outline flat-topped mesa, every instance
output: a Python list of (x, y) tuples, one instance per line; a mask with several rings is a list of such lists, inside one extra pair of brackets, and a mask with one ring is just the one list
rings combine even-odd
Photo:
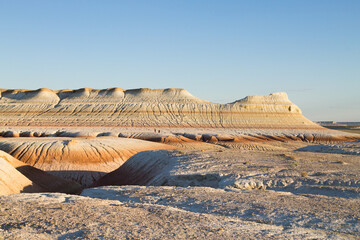
[(100, 89), (83, 88), (76, 90), (52, 90), (43, 88), (36, 90), (0, 90), (0, 125), (33, 126), (84, 126), (135, 127), (157, 127), (232, 128), (322, 128), (302, 116), (300, 109), (289, 100), (286, 93), (275, 93), (268, 96), (252, 96), (227, 104), (217, 104), (194, 97), (184, 89), (171, 88), (165, 89), (150, 89), (146, 88), (125, 90), (120, 88)]

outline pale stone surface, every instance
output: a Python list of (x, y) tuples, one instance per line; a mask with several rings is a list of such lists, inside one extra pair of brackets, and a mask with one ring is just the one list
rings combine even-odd
[(298, 151), (310, 152), (329, 153), (341, 154), (354, 155), (360, 155), (360, 141), (354, 141), (352, 142), (347, 142), (328, 145), (323, 145), (325, 144), (319, 145), (313, 145), (298, 149)]
[[(360, 237), (360, 224), (359, 198), (360, 179), (359, 172), (360, 156), (355, 155), (302, 152), (293, 150), (312, 144), (303, 142), (267, 142), (268, 148), (247, 149), (240, 146), (250, 143), (236, 143), (239, 148), (230, 148), (221, 147), (215, 150), (162, 150), (138, 153), (123, 166), (127, 166), (128, 181), (148, 186), (119, 186), (87, 189), (82, 193), (85, 197), (61, 194), (23, 194), (0, 197), (0, 238), (13, 239), (63, 239), (86, 238), (92, 239), (145, 238), (159, 239), (163, 238), (182, 239), (187, 238), (230, 239), (356, 239)], [(210, 145), (215, 143), (202, 143)]]
[(224, 148), (219, 150), (166, 150), (142, 152), (132, 157), (118, 169), (106, 175), (97, 181), (94, 186), (116, 185), (177, 186), (204, 186), (216, 188), (247, 189), (268, 189), (298, 193), (307, 193), (348, 198), (360, 198), (360, 156), (305, 152), (294, 151), (297, 147), (303, 147), (304, 143), (291, 144), (283, 143), (272, 149), (248, 149), (242, 148), (241, 150)]
[[(58, 194), (19, 194), (0, 197), (0, 238), (13, 239), (142, 239), (343, 239), (356, 238), (358, 230), (354, 230), (355, 223), (343, 216), (349, 216), (347, 212), (341, 214), (333, 213), (327, 217), (324, 224), (317, 219), (329, 213), (323, 209), (323, 204), (316, 206), (316, 199), (309, 197), (280, 195), (275, 193), (265, 192), (258, 194), (250, 191), (232, 192), (208, 188), (176, 188), (162, 187), (154, 188), (124, 187), (120, 188), (89, 189), (86, 194), (92, 198)], [(349, 206), (356, 206), (356, 201), (347, 202), (325, 199), (325, 203), (340, 204), (344, 203)], [(275, 207), (278, 215), (270, 213), (271, 207)], [(248, 197), (254, 201), (250, 203), (243, 202)], [(115, 199), (113, 200), (101, 200), (97, 197)], [(302, 214), (310, 217), (302, 221)], [(335, 221), (340, 216), (345, 220)]]
[(165, 206), (169, 206), (191, 212), (236, 217), (242, 220), (266, 223), (270, 225), (282, 226), (285, 228), (304, 228), (320, 230), (325, 230), (333, 233), (344, 233), (355, 236), (360, 236), (360, 223), (356, 221), (360, 216), (360, 211), (355, 210), (360, 203), (360, 198), (347, 198), (331, 197), (319, 195), (303, 195), (267, 190), (249, 190), (227, 189), (220, 189), (205, 187), (190, 187), (152, 186), (109, 186), (89, 189), (84, 190), (81, 195), (96, 198), (114, 200), (118, 200), (125, 203), (130, 202), (134, 203), (151, 204)]

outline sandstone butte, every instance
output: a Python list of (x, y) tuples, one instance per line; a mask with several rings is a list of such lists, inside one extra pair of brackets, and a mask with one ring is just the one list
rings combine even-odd
[(194, 97), (187, 91), (183, 89), (146, 89), (148, 88), (126, 90), (118, 88), (103, 89), (101, 90), (85, 88), (76, 90), (54, 90), (42, 88), (37, 90), (26, 90), (18, 89), (12, 90), (0, 89), (0, 126), (41, 126), (45, 127), (72, 126), (133, 127), (159, 127), (212, 128), (244, 128), (295, 129), (320, 129), (321, 127), (304, 117), (300, 109), (289, 100), (286, 93), (274, 93), (267, 96), (249, 96), (237, 101), (226, 104), (217, 104)]

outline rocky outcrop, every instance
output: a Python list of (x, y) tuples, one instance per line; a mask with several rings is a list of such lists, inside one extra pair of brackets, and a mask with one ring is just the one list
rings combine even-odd
[(10, 154), (25, 163), (63, 178), (73, 180), (86, 186), (91, 184), (95, 180), (120, 166), (129, 158), (136, 153), (147, 150), (160, 149), (170, 149), (174, 148), (173, 146), (134, 139), (116, 138), (64, 138), (33, 138), (7, 138), (0, 141), (0, 149)]
[[(135, 155), (119, 168), (99, 179), (93, 186), (121, 185), (170, 186), (188, 187), (193, 186), (203, 186), (215, 188), (234, 189), (265, 189), (277, 191), (286, 191), (294, 193), (315, 194), (348, 198), (360, 198), (360, 178), (358, 172), (360, 164), (360, 155), (336, 154), (329, 154), (297, 151), (292, 150), (296, 145), (300, 146), (306, 144), (301, 142), (294, 143), (285, 143), (281, 145), (273, 145), (274, 149), (268, 149), (261, 151), (252, 149), (248, 150), (244, 149), (240, 151), (231, 149), (207, 150), (203, 151), (195, 150), (166, 150), (142, 152)], [(359, 147), (360, 142), (352, 142), (351, 147)]]
[(8, 154), (0, 150), (0, 195), (4, 195), (24, 192), (28, 193), (35, 192), (53, 192), (72, 193), (80, 193), (82, 189), (81, 185), (76, 183), (77, 182), (70, 181), (57, 177), (26, 164), (14, 158)]
[(0, 157), (0, 196), (10, 194), (23, 192), (26, 189), (27, 192), (40, 192), (44, 190), (39, 186), (31, 181), (14, 168), (11, 164), (4, 159)]
[(56, 91), (48, 89), (28, 90), (0, 90), (0, 125), (5, 126), (79, 126), (152, 127), (231, 128), (303, 128), (318, 129), (322, 127), (305, 118), (302, 114), (300, 109), (289, 100), (286, 93), (275, 93), (268, 96), (252, 96), (227, 104), (215, 104), (195, 97), (183, 89), (137, 89), (127, 90), (116, 88), (99, 90), (85, 88), (76, 90), (62, 90)]

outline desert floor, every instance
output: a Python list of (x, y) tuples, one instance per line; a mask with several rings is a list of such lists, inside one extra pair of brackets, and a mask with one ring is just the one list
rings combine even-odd
[(299, 141), (275, 141), (268, 141), (236, 143), (232, 142), (207, 142), (175, 143), (179, 149), (145, 151), (136, 154), (117, 170), (105, 176), (93, 185), (98, 187), (86, 188), (79, 196), (59, 193), (24, 193), (8, 195), (0, 197), (0, 239), (149, 239), (308, 239), (360, 239), (360, 141), (324, 144)]

